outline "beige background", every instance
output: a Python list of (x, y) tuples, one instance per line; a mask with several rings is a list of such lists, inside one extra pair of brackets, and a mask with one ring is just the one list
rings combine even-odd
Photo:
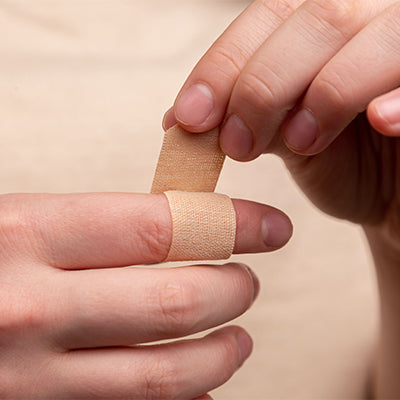
[[(192, 66), (212, 42), (249, 1), (209, 0), (0, 0), (0, 192), (149, 191), (162, 136), (161, 118)], [(286, 248), (274, 254), (237, 257), (253, 266), (260, 277), (263, 288), (257, 304), (237, 322), (245, 326), (255, 338), (254, 356), (229, 383), (214, 393), (215, 399), (320, 399), (325, 398), (358, 399), (364, 396), (376, 331), (377, 311), (374, 275), (360, 232), (354, 227), (321, 215), (298, 191), (279, 160), (271, 155), (249, 164), (227, 163), (218, 190), (234, 197), (246, 198), (279, 206), (292, 217), (295, 227), (294, 239)]]

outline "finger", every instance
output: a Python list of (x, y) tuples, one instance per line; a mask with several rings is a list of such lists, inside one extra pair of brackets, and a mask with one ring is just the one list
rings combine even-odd
[[(267, 252), (275, 250), (285, 245), (291, 237), (293, 232), (293, 227), (288, 217), (280, 211), (274, 208), (258, 203), (241, 200), (233, 200), (234, 207), (236, 212), (237, 224), (237, 228), (234, 254)], [(261, 247), (264, 250), (260, 251)]]
[(197, 399), (192, 399), (195, 400), (213, 400), (211, 396), (207, 394), (202, 396), (195, 398)]
[(252, 305), (259, 291), (259, 281), (243, 264), (228, 264), (223, 266), (197, 266), (173, 269), (126, 269), (76, 271), (60, 277), (59, 287), (65, 298), (58, 305), (57, 313), (63, 317), (57, 319), (57, 326), (51, 329), (51, 341), (64, 349), (73, 349), (97, 347), (122, 346), (180, 337), (206, 330), (230, 321), (242, 314)]
[(54, 393), (54, 398), (73, 399), (90, 399), (94, 398), (109, 399), (124, 398), (145, 400), (150, 399), (192, 399), (221, 385), (227, 381), (249, 356), (252, 350), (252, 341), (245, 331), (237, 327), (228, 327), (220, 330), (209, 335), (202, 339), (190, 340), (155, 346), (147, 346), (132, 348), (124, 348), (74, 351), (66, 354), (60, 359), (53, 371), (53, 377), (51, 381), (58, 382), (57, 392)]
[(173, 107), (172, 107), (165, 113), (162, 124), (164, 131), (166, 131), (173, 127), (173, 126), (177, 124), (177, 120), (176, 120)]
[[(372, 21), (349, 42), (323, 69), (315, 79), (308, 90), (297, 113), (286, 123), (283, 132), (289, 145), (301, 154), (313, 155), (320, 152), (330, 145), (333, 141), (358, 114), (366, 110), (369, 103), (375, 98), (399, 86), (400, 78), (398, 67), (400, 60), (400, 48), (398, 44), (400, 17), (400, 7), (397, 3), (387, 9)], [(301, 142), (304, 136), (312, 136), (316, 139), (309, 145)], [(374, 111), (372, 107), (369, 114), (374, 121)], [(381, 126), (383, 121), (380, 119)]]
[[(74, 194), (70, 195), (12, 196), (16, 205), (8, 207), (15, 213), (23, 215), (15, 220), (20, 226), (24, 236), (29, 235), (36, 244), (36, 249), (40, 257), (52, 266), (65, 269), (103, 268), (162, 262), (168, 254), (172, 235), (172, 227), (169, 203), (164, 195), (125, 194)], [(246, 201), (234, 201), (237, 218), (237, 230), (235, 252), (259, 252), (270, 251), (280, 247), (288, 241), (292, 232), (292, 227), (288, 218), (281, 212), (268, 206)], [(16, 246), (18, 246), (19, 236), (15, 236)], [(12, 227), (7, 227), (11, 232), (17, 231)], [(7, 196), (2, 202), (7, 202)]]
[(375, 130), (387, 136), (398, 137), (400, 136), (400, 90), (398, 87), (397, 89), (376, 98), (370, 103), (367, 109), (367, 114), (369, 122)]
[[(278, 134), (281, 126), (289, 111), (295, 106), (315, 77), (327, 62), (345, 45), (347, 41), (365, 25), (370, 18), (371, 9), (379, 5), (367, 6), (363, 3), (360, 7), (357, 1), (336, 0), (316, 1), (309, 0), (302, 4), (266, 41), (254, 55), (242, 72), (233, 91), (227, 112), (228, 118), (221, 132), (221, 146), (228, 155), (235, 159), (244, 161), (254, 159), (264, 151), (273, 151), (274, 140)], [(305, 146), (314, 141), (310, 131), (305, 128), (297, 138), (296, 147)], [(287, 136), (288, 142), (293, 138)]]
[(264, 41), (304, 0), (296, 0), (266, 1), (256, 0), (239, 16), (215, 43), (199, 62), (190, 75), (178, 95), (174, 105), (175, 117), (178, 122), (189, 131), (196, 132), (202, 132), (207, 131), (219, 125), (223, 119), (233, 87), (241, 71), (254, 53)]

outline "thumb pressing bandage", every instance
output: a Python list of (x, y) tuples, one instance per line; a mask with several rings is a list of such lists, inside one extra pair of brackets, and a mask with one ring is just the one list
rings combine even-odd
[(229, 258), (233, 251), (236, 233), (236, 214), (231, 200), (228, 196), (212, 193), (215, 189), (224, 161), (225, 157), (219, 146), (218, 139), (218, 129), (202, 134), (196, 134), (188, 133), (177, 125), (166, 133), (158, 163), (151, 193), (165, 193), (170, 205), (172, 220), (172, 243), (166, 261), (212, 260)]

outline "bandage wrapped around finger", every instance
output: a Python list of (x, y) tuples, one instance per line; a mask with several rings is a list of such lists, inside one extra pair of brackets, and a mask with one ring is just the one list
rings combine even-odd
[(215, 189), (224, 161), (225, 157), (219, 146), (217, 129), (201, 134), (188, 133), (177, 125), (166, 132), (158, 163), (151, 192), (165, 194), (169, 202), (172, 219), (172, 241), (169, 253), (165, 261), (186, 261), (227, 259), (232, 255), (236, 234), (236, 215), (231, 199), (225, 195), (213, 193)]

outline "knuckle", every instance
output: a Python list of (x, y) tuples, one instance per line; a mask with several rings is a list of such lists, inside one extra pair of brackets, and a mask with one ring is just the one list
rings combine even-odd
[(258, 9), (259, 12), (256, 14), (262, 15), (266, 15), (270, 16), (272, 14), (278, 21), (283, 22), (296, 10), (298, 6), (303, 0), (292, 1), (286, 0), (256, 0), (255, 5)]
[(389, 51), (399, 55), (400, 51), (399, 47), (400, 33), (400, 2), (397, 2), (391, 6), (391, 7), (385, 15), (382, 22), (386, 29), (379, 29), (376, 33), (376, 37), (380, 37), (382, 39), (378, 42), (383, 46), (385, 51)]
[[(1, 315), (0, 320), (0, 342), (4, 342), (4, 340), (9, 340), (27, 332), (41, 331), (43, 327), (47, 325), (47, 311), (45, 306), (40, 301), (22, 300), (21, 297), (16, 301), (3, 297), (0, 302)], [(39, 298), (36, 294), (31, 297)]]
[(323, 97), (330, 107), (337, 111), (342, 111), (348, 108), (351, 103), (351, 98), (350, 89), (349, 85), (344, 82), (339, 73), (334, 74), (326, 75), (320, 77), (314, 82), (312, 90), (317, 93), (319, 97)]
[(158, 292), (157, 299), (155, 300), (156, 316), (158, 323), (158, 328), (162, 334), (166, 335), (175, 334), (178, 332), (185, 332), (193, 329), (196, 323), (196, 312), (195, 312), (197, 301), (195, 291), (190, 288), (190, 285), (181, 283), (171, 283), (171, 282), (155, 291)]
[(1, 210), (0, 217), (0, 239), (2, 242), (13, 243), (17, 241), (21, 241), (22, 238), (26, 236), (29, 230), (30, 226), (29, 219), (27, 216), (18, 205), (12, 202), (8, 202), (4, 197), (1, 199), (0, 206)]
[[(172, 236), (171, 228), (157, 221), (150, 222), (146, 220), (146, 226), (141, 228), (137, 230), (142, 251), (145, 258), (147, 258), (146, 255), (151, 254), (158, 259), (163, 259), (167, 256), (171, 243), (171, 234)], [(136, 247), (138, 242), (135, 242)]]
[(30, 207), (26, 207), (26, 201), (20, 202), (20, 195), (9, 194), (11, 195), (0, 195), (0, 256), (12, 256), (20, 254), (25, 249), (31, 257), (34, 254), (38, 255), (43, 245), (43, 240), (41, 228), (41, 222), (37, 215)]
[(240, 74), (243, 68), (246, 64), (251, 55), (246, 47), (241, 45), (241, 41), (239, 37), (238, 40), (231, 40), (227, 42), (218, 41), (213, 47), (212, 50), (207, 57), (207, 62), (217, 69), (216, 70), (230, 81), (234, 82)]
[(236, 94), (243, 103), (251, 105), (254, 109), (260, 113), (264, 113), (266, 110), (275, 109), (278, 107), (279, 99), (279, 89), (276, 89), (276, 86), (279, 86), (279, 78), (269, 80), (270, 82), (274, 81), (274, 88), (266, 79), (256, 72), (248, 71), (238, 82)]
[(350, 37), (354, 31), (360, 24), (363, 19), (363, 12), (365, 5), (361, 3), (366, 0), (326, 0), (322, 1), (318, 0), (309, 0), (306, 4), (305, 11), (315, 19), (330, 29), (338, 32), (346, 38)]
[(181, 388), (178, 380), (181, 372), (179, 369), (177, 362), (170, 358), (163, 357), (158, 359), (151, 368), (146, 375), (144, 399), (149, 400), (166, 400), (179, 399), (178, 395)]

